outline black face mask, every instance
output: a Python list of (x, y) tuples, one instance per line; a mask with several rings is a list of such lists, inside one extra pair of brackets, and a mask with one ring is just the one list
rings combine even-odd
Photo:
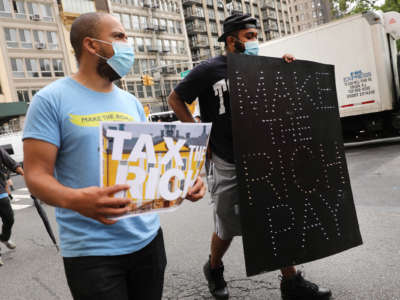
[[(116, 73), (107, 63), (103, 58), (99, 58), (96, 70), (97, 70), (97, 73), (103, 78), (107, 79), (111, 82), (112, 82), (121, 78), (121, 76)], [(102, 56), (106, 57), (105, 53), (104, 52), (102, 48), (99, 54)]]

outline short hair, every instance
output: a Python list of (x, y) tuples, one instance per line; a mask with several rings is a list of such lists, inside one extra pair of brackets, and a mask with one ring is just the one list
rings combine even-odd
[(73, 23), (71, 27), (70, 36), (70, 41), (72, 46), (74, 50), (75, 56), (78, 62), (82, 53), (82, 44), (85, 37), (89, 37), (96, 38), (98, 35), (98, 26), (102, 17), (109, 14), (101, 12), (92, 12), (90, 13), (86, 13), (79, 16)]

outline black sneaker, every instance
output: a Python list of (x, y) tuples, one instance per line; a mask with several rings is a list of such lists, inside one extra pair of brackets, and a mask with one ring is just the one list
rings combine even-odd
[(208, 260), (204, 266), (203, 268), (204, 274), (208, 282), (208, 287), (211, 294), (217, 299), (228, 299), (229, 297), (229, 293), (228, 288), (223, 276), (224, 268), (223, 264), (217, 268), (213, 269), (211, 269), (210, 260)]
[(288, 278), (282, 278), (280, 286), (282, 298), (284, 300), (325, 300), (330, 299), (332, 292), (326, 288), (322, 288), (315, 284), (311, 282), (304, 279), (301, 272), (299, 270), (296, 275), (292, 277)]

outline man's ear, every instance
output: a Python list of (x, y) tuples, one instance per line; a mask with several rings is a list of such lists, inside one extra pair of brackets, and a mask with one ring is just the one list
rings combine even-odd
[(234, 44), (236, 38), (233, 36), (230, 35), (226, 37), (226, 41), (228, 48), (229, 46)]
[(82, 45), (84, 47), (81, 47), (90, 53), (94, 55), (97, 53), (97, 49), (95, 45), (95, 44), (91, 38), (87, 37), (86, 36), (83, 40)]

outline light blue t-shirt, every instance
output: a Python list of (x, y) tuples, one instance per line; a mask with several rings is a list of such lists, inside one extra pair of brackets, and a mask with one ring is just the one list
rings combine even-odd
[[(133, 95), (114, 86), (112, 91), (108, 93), (102, 93), (91, 90), (80, 84), (71, 78), (63, 78), (52, 83), (41, 90), (34, 96), (26, 117), (23, 139), (30, 138), (46, 141), (58, 147), (58, 153), (55, 165), (55, 176), (60, 183), (71, 188), (82, 188), (92, 186), (99, 186), (100, 177), (99, 142), (99, 121), (145, 121), (145, 114), (139, 101)], [(74, 211), (56, 207), (56, 217), (59, 227), (62, 255), (66, 257), (87, 256), (105, 256), (126, 254), (140, 250), (153, 240), (160, 226), (158, 214), (151, 214), (123, 219), (112, 225), (104, 225), (99, 222), (81, 215)]]

